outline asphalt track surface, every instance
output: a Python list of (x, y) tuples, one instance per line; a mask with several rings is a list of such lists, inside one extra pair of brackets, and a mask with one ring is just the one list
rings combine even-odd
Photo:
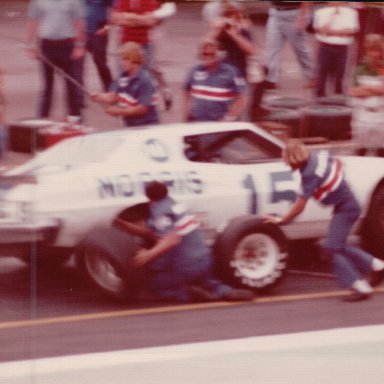
[(179, 346), (140, 349), (110, 353), (83, 355), (66, 358), (55, 358), (4, 364), (0, 368), (0, 383), (23, 384), (27, 382), (51, 384), (72, 383), (91, 383), (99, 384), (107, 382), (120, 383), (151, 384), (159, 383), (176, 384), (180, 383), (189, 384), (199, 383), (220, 384), (225, 383), (236, 384), (260, 383), (277, 384), (283, 383), (310, 384), (325, 383), (358, 384), (368, 381), (373, 384), (382, 384), (383, 367), (382, 358), (384, 351), (383, 326), (371, 326), (274, 336), (270, 336), (203, 343), (186, 344)]

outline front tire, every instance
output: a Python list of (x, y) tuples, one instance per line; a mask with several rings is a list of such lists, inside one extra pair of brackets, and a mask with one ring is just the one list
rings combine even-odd
[(364, 248), (375, 255), (384, 260), (384, 186), (381, 186), (374, 195), (366, 218), (364, 224), (362, 232), (362, 237)]
[(259, 291), (267, 291), (279, 284), (285, 275), (288, 264), (288, 259), (287, 242), (281, 230), (275, 225), (263, 223), (257, 217), (251, 216), (246, 216), (232, 221), (222, 233), (218, 237), (215, 245), (215, 249), (219, 260), (220, 271), (225, 279), (236, 285), (253, 289)]

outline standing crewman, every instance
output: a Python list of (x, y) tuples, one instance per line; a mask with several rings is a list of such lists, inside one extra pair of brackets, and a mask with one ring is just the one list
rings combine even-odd
[(144, 67), (144, 54), (140, 45), (133, 42), (128, 42), (121, 47), (120, 52), (123, 66), (125, 70), (122, 73), (112, 85), (109, 92), (100, 93), (91, 95), (93, 100), (105, 104), (107, 113), (113, 116), (122, 118), (126, 127), (141, 127), (152, 124), (157, 124), (159, 121), (156, 105), (157, 97), (156, 90), (151, 77), (148, 72)]
[[(304, 210), (309, 199), (313, 197), (323, 205), (334, 207), (333, 215), (325, 242), (325, 251), (330, 255), (337, 280), (342, 287), (350, 289), (351, 293), (343, 300), (348, 301), (359, 301), (368, 299), (374, 291), (372, 287), (379, 284), (384, 278), (384, 262), (374, 257), (355, 246), (347, 245), (347, 238), (361, 213), (360, 207), (355, 197), (343, 176), (341, 160), (333, 158), (328, 151), (311, 152), (298, 141), (292, 141), (286, 145), (283, 151), (283, 159), (294, 171), (299, 170), (301, 177), (301, 190), (294, 204), (288, 213), (282, 217), (267, 216), (264, 221), (275, 224), (280, 225), (290, 222)], [(368, 274), (372, 274), (370, 283), (365, 279)]]
[(222, 62), (219, 56), (219, 50), (218, 41), (207, 39), (200, 44), (198, 53), (202, 64), (195, 65), (188, 75), (184, 85), (184, 100), (185, 118), (189, 121), (235, 121), (240, 119), (247, 103), (245, 95), (246, 87), (245, 80), (233, 66)]
[[(41, 58), (44, 86), (39, 106), (38, 116), (44, 118), (49, 116), (52, 103), (54, 79), (54, 66), (58, 67), (62, 71), (69, 76), (74, 77), (74, 60), (81, 58), (85, 52), (85, 25), (84, 18), (85, 14), (83, 6), (79, 0), (31, 0), (28, 9), (27, 38), (27, 45), (33, 58)], [(70, 122), (81, 122), (81, 107), (75, 86), (70, 80), (66, 79), (68, 113)]]
[(131, 42), (135, 42), (141, 45), (143, 49), (145, 58), (144, 62), (146, 67), (154, 78), (157, 83), (158, 89), (164, 101), (165, 109), (169, 110), (173, 104), (172, 92), (166, 80), (163, 72), (162, 72), (154, 59), (156, 47), (154, 43), (153, 33), (157, 26), (166, 19), (176, 13), (176, 7), (174, 3), (166, 2), (162, 3), (156, 0), (115, 0), (110, 19), (110, 23), (119, 27), (121, 31), (121, 43)]

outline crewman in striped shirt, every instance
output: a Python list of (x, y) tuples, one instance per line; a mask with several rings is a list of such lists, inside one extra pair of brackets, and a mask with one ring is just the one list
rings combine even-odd
[(156, 106), (157, 102), (157, 94), (155, 86), (150, 75), (143, 65), (144, 61), (144, 54), (140, 44), (133, 42), (126, 42), (120, 49), (120, 53), (124, 70), (116, 80), (112, 84), (108, 92), (96, 93), (91, 96), (93, 100), (101, 103), (105, 106), (105, 110), (109, 115), (122, 118), (124, 126), (132, 128), (146, 128), (146, 126), (160, 123)]
[[(245, 301), (252, 300), (254, 296), (252, 291), (244, 289), (237, 289), (230, 286), (217, 279), (214, 275), (214, 258), (211, 250), (205, 243), (200, 227), (200, 223), (194, 215), (186, 212), (185, 208), (168, 196), (168, 189), (165, 183), (154, 181), (147, 184), (145, 192), (149, 200), (149, 216), (147, 220), (147, 238), (155, 239), (156, 243), (152, 248), (140, 250), (134, 259), (134, 264), (137, 268), (145, 267), (149, 274), (148, 292), (151, 298), (162, 300), (181, 302), (188, 302), (194, 300), (213, 301), (217, 300), (234, 301)], [(138, 234), (144, 233), (142, 228), (132, 232), (133, 223), (126, 225), (120, 222), (120, 226), (128, 231)]]
[[(347, 238), (353, 226), (361, 214), (361, 209), (352, 191), (343, 176), (341, 161), (331, 156), (328, 151), (311, 152), (297, 140), (293, 140), (283, 149), (283, 160), (294, 170), (299, 170), (301, 177), (301, 189), (294, 204), (288, 213), (282, 217), (266, 216), (264, 221), (280, 225), (287, 223), (303, 212), (309, 199), (314, 198), (324, 205), (334, 207), (332, 218), (324, 245), (324, 250), (330, 255), (334, 272), (341, 287), (350, 289), (351, 293), (345, 297), (343, 301), (361, 301), (369, 298), (373, 292), (372, 286), (378, 285), (384, 278), (384, 262), (355, 246), (347, 245)], [(369, 275), (371, 276), (370, 281), (365, 278)]]
[(185, 96), (185, 119), (188, 121), (235, 121), (241, 119), (243, 113), (246, 106), (245, 97), (246, 86), (245, 79), (238, 74), (235, 68), (228, 64), (221, 62), (217, 42), (213, 40), (204, 40), (199, 47), (199, 56), (201, 63), (193, 67), (186, 79), (184, 86)]

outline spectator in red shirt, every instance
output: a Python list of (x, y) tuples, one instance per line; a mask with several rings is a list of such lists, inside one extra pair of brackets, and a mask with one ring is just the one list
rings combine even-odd
[(131, 42), (135, 42), (141, 45), (144, 51), (145, 59), (145, 65), (149, 70), (156, 81), (160, 92), (164, 100), (166, 110), (170, 109), (172, 102), (172, 93), (164, 78), (163, 74), (158, 67), (153, 64), (153, 52), (154, 48), (151, 39), (151, 30), (162, 22), (166, 18), (174, 14), (176, 10), (174, 3), (167, 3), (161, 4), (156, 0), (116, 0), (110, 16), (110, 23), (122, 27), (121, 36), (121, 43)]

